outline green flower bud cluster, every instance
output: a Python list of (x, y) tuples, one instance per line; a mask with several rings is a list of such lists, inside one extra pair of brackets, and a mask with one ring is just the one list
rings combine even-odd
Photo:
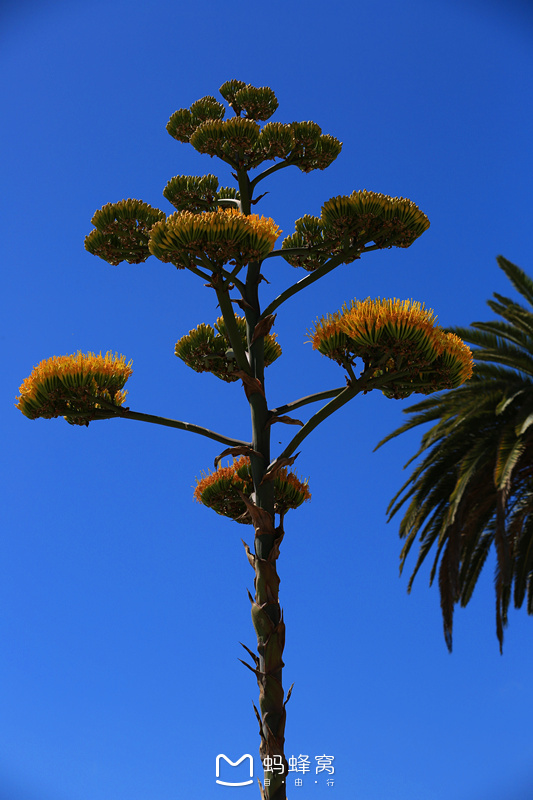
[(306, 172), (316, 169), (324, 169), (332, 163), (341, 151), (342, 145), (335, 137), (323, 135), (319, 126), (314, 122), (268, 123), (261, 129), (258, 123), (269, 119), (278, 107), (278, 100), (270, 87), (255, 87), (233, 79), (223, 84), (220, 93), (235, 113), (235, 118), (224, 120), (224, 106), (211, 96), (205, 97), (195, 103), (188, 109), (180, 109), (172, 115), (166, 128), (171, 136), (181, 142), (190, 143), (200, 153), (219, 157), (235, 168), (255, 168), (265, 160), (286, 159)]
[(379, 248), (396, 247), (409, 247), (430, 225), (427, 216), (410, 200), (362, 190), (353, 192), (350, 196), (336, 196), (323, 204), (320, 218), (307, 215), (295, 222), (296, 232), (284, 239), (281, 249), (308, 248), (310, 252), (286, 256), (286, 260), (295, 267), (302, 267), (309, 271), (314, 271), (330, 257), (339, 253), (344, 253), (344, 263), (349, 263), (358, 258), (364, 247), (373, 243)]
[(145, 261), (150, 254), (148, 247), (151, 227), (157, 222), (165, 219), (165, 213), (139, 200), (129, 199), (114, 203), (108, 203), (94, 214), (91, 221), (96, 228), (85, 239), (85, 249), (92, 254), (98, 256), (112, 265), (117, 265), (124, 260), (130, 263), (140, 263)]
[(244, 112), (245, 117), (249, 119), (265, 121), (271, 117), (278, 107), (278, 101), (273, 90), (268, 87), (263, 87), (257, 88), (240, 81), (233, 80), (224, 83), (220, 89), (221, 94), (233, 110), (238, 117)]
[(338, 196), (327, 201), (323, 206), (321, 215), (323, 223), (342, 237), (350, 239), (353, 243), (362, 244), (372, 241), (382, 248), (394, 246), (401, 247), (408, 247), (429, 228), (430, 224), (426, 215), (410, 200), (367, 191), (354, 191), (350, 196)]
[(168, 182), (163, 192), (164, 197), (179, 211), (186, 210), (193, 213), (200, 213), (204, 211), (215, 211), (221, 200), (234, 199), (239, 201), (239, 193), (232, 187), (219, 187), (218, 178), (211, 174), (204, 176), (176, 176)]
[[(197, 372), (208, 372), (227, 382), (233, 382), (238, 380), (239, 376), (235, 374), (235, 365), (233, 353), (223, 318), (219, 317), (213, 327), (203, 323), (180, 339), (175, 346), (175, 355), (181, 359), (190, 367)], [(264, 342), (264, 354), (265, 366), (272, 364), (282, 353), (281, 347), (276, 340), (276, 334), (266, 334)], [(243, 347), (246, 348), (246, 322), (244, 317), (236, 316), (237, 326)]]
[(166, 127), (169, 134), (174, 138), (183, 143), (188, 143), (192, 135), (198, 126), (206, 121), (223, 119), (225, 112), (224, 106), (211, 96), (207, 96), (197, 101), (191, 105), (190, 109), (179, 109), (172, 115)]

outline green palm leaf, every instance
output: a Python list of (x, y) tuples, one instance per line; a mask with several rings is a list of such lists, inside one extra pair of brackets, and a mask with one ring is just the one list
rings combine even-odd
[(526, 299), (529, 304), (533, 306), (533, 281), (520, 268), (509, 261), (502, 256), (497, 256), (497, 263), (504, 272), (518, 292)]
[(496, 551), (495, 591), (496, 597), (496, 630), (501, 648), (511, 596), (517, 609), (526, 603), (527, 612), (533, 615), (533, 281), (518, 267), (500, 256), (497, 263), (528, 305), (498, 294), (488, 304), (499, 319), (449, 329), (474, 347), (475, 371), (471, 381), (454, 390), (434, 395), (404, 410), (409, 416), (405, 423), (382, 440), (377, 447), (418, 426), (425, 426), (418, 449), (405, 466), (415, 464), (409, 477), (392, 499), (388, 508), (389, 520), (402, 510), (399, 534), (405, 540), (400, 556), (400, 573), (415, 542), (419, 544), (418, 555), (407, 587), (410, 592), (414, 578), (430, 553), (434, 553), (430, 576), (430, 586), (438, 575), (445, 640), (451, 651), (454, 609), (456, 604), (467, 606), (492, 548)]

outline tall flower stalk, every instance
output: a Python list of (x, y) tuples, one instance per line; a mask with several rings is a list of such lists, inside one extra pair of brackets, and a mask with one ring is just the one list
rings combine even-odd
[[(282, 685), (285, 626), (279, 600), (279, 578), (276, 565), (284, 535), (284, 515), (310, 498), (309, 486), (289, 470), (298, 455), (297, 449), (320, 423), (357, 395), (378, 389), (391, 399), (458, 386), (471, 376), (473, 356), (461, 340), (439, 329), (432, 311), (413, 301), (358, 299), (318, 321), (310, 335), (314, 349), (337, 362), (344, 372), (344, 384), (270, 408), (268, 401), (264, 369), (282, 354), (272, 327), (283, 304), (342, 264), (355, 262), (370, 250), (409, 246), (430, 226), (427, 217), (412, 201), (363, 190), (326, 200), (319, 216), (305, 215), (276, 250), (279, 229), (273, 220), (255, 213), (260, 183), (275, 172), (293, 165), (305, 173), (328, 167), (341, 152), (342, 144), (313, 122), (267, 122), (279, 106), (273, 90), (230, 79), (219, 90), (234, 115), (225, 120), (226, 106), (211, 95), (173, 113), (166, 129), (178, 142), (188, 143), (199, 152), (220, 159), (231, 167), (235, 185), (221, 188), (216, 176), (176, 176), (169, 181), (162, 194), (176, 209), (170, 216), (136, 199), (107, 204), (93, 216), (94, 229), (85, 239), (86, 250), (111, 264), (143, 262), (151, 256), (197, 275), (216, 295), (221, 315), (214, 325), (201, 323), (176, 343), (175, 354), (193, 370), (210, 372), (225, 382), (241, 381), (251, 412), (251, 439), (246, 442), (195, 424), (135, 411), (125, 405), (124, 385), (132, 369), (122, 356), (83, 354), (55, 357), (39, 364), (21, 386), (17, 407), (29, 418), (64, 416), (69, 423), (87, 425), (92, 421), (117, 417), (173, 427), (203, 435), (227, 447), (215, 459), (216, 470), (198, 480), (195, 498), (215, 511), (254, 528), (253, 548), (244, 543), (247, 558), (254, 571), (254, 596), (250, 595), (252, 620), (257, 640), (256, 652), (245, 646), (259, 689), (259, 703), (255, 709), (260, 729), (260, 754), (266, 772), (260, 786), (262, 800), (285, 800), (288, 766), (284, 751), (286, 707), (290, 694)], [(265, 308), (260, 307), (260, 288), (263, 263), (277, 257), (307, 274), (288, 286)], [(276, 456), (271, 451), (271, 428), (274, 422), (296, 426), (290, 443)], [(305, 422), (290, 415), (315, 403), (320, 407)], [(233, 457), (233, 463), (223, 467), (222, 458)]]

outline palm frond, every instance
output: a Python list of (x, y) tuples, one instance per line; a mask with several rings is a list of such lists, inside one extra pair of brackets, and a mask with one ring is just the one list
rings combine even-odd
[(499, 266), (504, 272), (517, 291), (533, 306), (533, 282), (522, 269), (505, 258), (500, 255), (496, 259)]
[(494, 336), (511, 342), (526, 349), (531, 352), (533, 348), (533, 338), (527, 333), (521, 330), (515, 325), (510, 323), (497, 320), (487, 322), (473, 322), (472, 327), (475, 333), (469, 332), (469, 339), (476, 339), (468, 342), (474, 345), (485, 346), (479, 342), (479, 331), (485, 332)]
[(480, 536), (477, 541), (476, 545), (472, 552), (465, 552), (463, 556), (462, 569), (460, 574), (461, 594), (460, 602), (462, 607), (466, 607), (471, 597), (489, 553), (493, 543), (493, 532), (487, 531)]
[(525, 520), (521, 520), (518, 531), (515, 532), (514, 539), (514, 604), (517, 609), (522, 606), (528, 586), (533, 583), (533, 514), (527, 514)]
[(522, 394), (522, 401), (516, 412), (514, 421), (515, 429), (515, 435), (519, 437), (526, 433), (533, 422), (533, 392), (529, 391)]
[(508, 298), (497, 293), (494, 293), (494, 296), (498, 302), (491, 300), (487, 301), (488, 306), (496, 313), (501, 316), (518, 329), (527, 335), (531, 336), (533, 330), (531, 318), (531, 312)]
[(496, 630), (501, 650), (511, 596), (518, 608), (527, 599), (527, 612), (533, 614), (533, 281), (515, 265), (499, 256), (498, 263), (528, 304), (528, 308), (501, 294), (495, 294), (489, 305), (500, 319), (487, 322), (475, 322), (468, 328), (457, 327), (448, 329), (474, 347), (475, 370), (471, 380), (457, 389), (436, 394), (406, 409), (407, 421), (379, 442), (378, 447), (405, 432), (422, 426), (421, 444), (405, 466), (415, 463), (410, 475), (391, 501), (387, 510), (389, 520), (402, 510), (399, 533), (404, 542), (400, 557), (400, 573), (415, 542), (419, 544), (417, 560), (407, 586), (410, 592), (415, 577), (430, 552), (434, 553), (429, 584), (438, 576), (445, 640), (450, 651), (452, 644), (454, 606), (468, 604), (492, 547), (496, 549), (495, 593), (496, 605)]
[(500, 491), (508, 491), (509, 486), (513, 470), (517, 463), (525, 448), (524, 442), (519, 438), (517, 439), (514, 426), (503, 428), (495, 455), (494, 478), (494, 482)]

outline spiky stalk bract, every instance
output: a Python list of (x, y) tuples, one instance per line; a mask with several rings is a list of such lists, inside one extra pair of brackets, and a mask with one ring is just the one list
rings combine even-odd
[[(117, 417), (149, 422), (194, 432), (229, 446), (215, 459), (216, 472), (205, 475), (197, 485), (196, 498), (219, 513), (254, 526), (254, 548), (244, 545), (254, 573), (255, 597), (250, 596), (252, 619), (257, 639), (257, 656), (246, 646), (259, 687), (260, 754), (265, 764), (282, 763), (286, 773), (268, 771), (260, 792), (264, 800), (285, 800), (287, 769), (284, 746), (287, 698), (282, 681), (285, 628), (279, 598), (279, 577), (275, 568), (283, 536), (284, 513), (309, 499), (308, 486), (286, 469), (296, 460), (298, 447), (321, 422), (358, 394), (377, 389), (392, 397), (459, 383), (468, 377), (466, 348), (458, 341), (444, 342), (445, 334), (434, 329), (433, 320), (419, 305), (390, 301), (368, 302), (322, 320), (315, 329), (316, 348), (343, 366), (347, 385), (290, 401), (272, 410), (268, 405), (264, 369), (282, 354), (272, 330), (278, 310), (289, 300), (342, 264), (351, 264), (372, 250), (410, 246), (429, 226), (429, 220), (412, 201), (364, 190), (326, 200), (319, 216), (305, 215), (276, 251), (275, 244), (280, 232), (274, 220), (255, 214), (257, 187), (274, 172), (293, 166), (306, 173), (327, 168), (340, 154), (343, 144), (313, 122), (269, 122), (279, 103), (270, 87), (255, 87), (235, 79), (225, 82), (219, 91), (234, 114), (226, 117), (226, 107), (210, 94), (173, 113), (166, 128), (171, 137), (229, 165), (237, 185), (219, 188), (217, 176), (176, 176), (168, 182), (163, 195), (176, 209), (170, 216), (135, 199), (107, 205), (93, 216), (94, 230), (86, 239), (87, 250), (112, 264), (143, 262), (151, 255), (180, 269), (188, 269), (213, 290), (221, 315), (214, 327), (203, 322), (176, 343), (176, 355), (197, 372), (208, 372), (227, 382), (241, 380), (251, 413), (251, 441), (245, 442), (190, 423), (137, 412), (123, 406), (122, 385), (111, 386), (94, 374), (89, 379), (92, 407), (76, 405), (72, 399), (48, 392), (44, 417), (61, 415), (84, 424), (90, 419)], [(263, 262), (276, 258), (308, 272), (300, 281), (290, 284), (262, 310), (259, 295)], [(296, 425), (297, 430), (288, 445), (274, 458), (271, 453), (271, 426), (276, 423)], [(30, 417), (38, 416), (40, 397), (27, 391), (18, 407)], [(292, 412), (311, 403), (325, 403), (305, 423), (291, 416)], [(225, 455), (239, 457), (230, 467), (219, 466)], [(74, 378), (85, 386), (84, 372)], [(244, 318), (235, 314), (235, 304), (244, 312)]]

